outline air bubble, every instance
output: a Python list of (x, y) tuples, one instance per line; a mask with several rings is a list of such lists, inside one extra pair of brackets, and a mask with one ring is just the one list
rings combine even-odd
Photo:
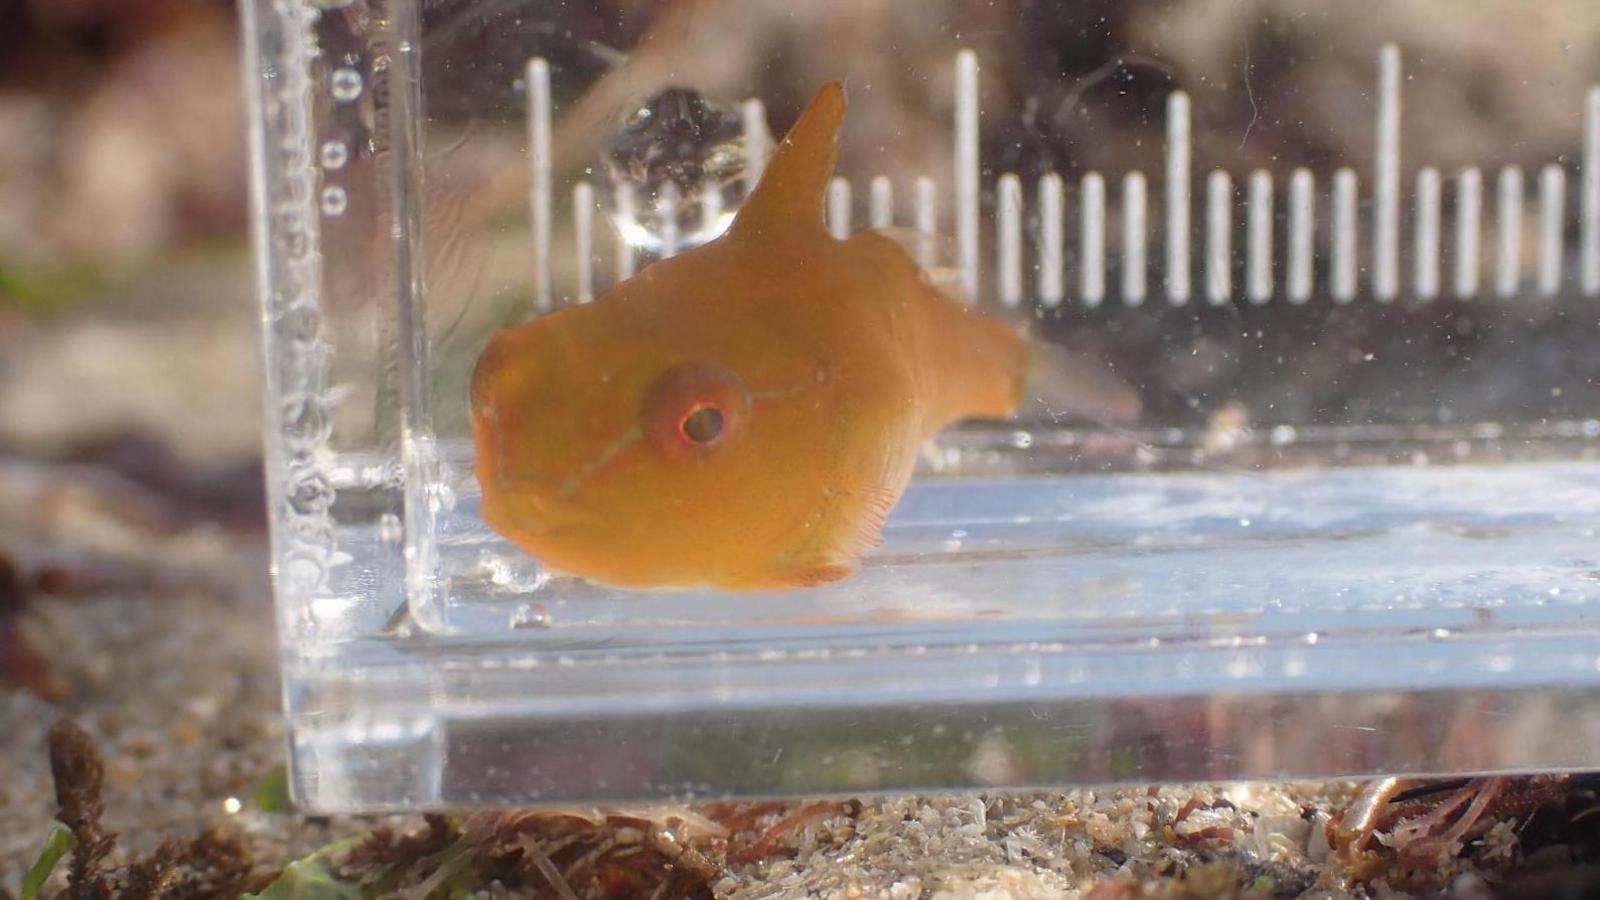
[(296, 441), (317, 441), (326, 440), (331, 433), (331, 425), (324, 409), (320, 404), (313, 402), (304, 395), (292, 395), (284, 402), (283, 427), (286, 437)]
[(387, 513), (380, 516), (377, 523), (378, 538), (383, 542), (390, 544), (398, 544), (404, 539), (404, 527), (401, 519), (397, 514)]
[(482, 551), (479, 556), (479, 567), (491, 583), (501, 588), (515, 583), (518, 574), (511, 560), (491, 551)]
[(741, 176), (745, 165), (741, 116), (738, 110), (723, 108), (693, 90), (670, 87), (652, 97), (632, 113), (606, 149), (602, 188), (606, 208), (625, 241), (633, 248), (666, 255), (707, 242), (726, 230), (743, 195)]
[(329, 186), (324, 188), (321, 198), (321, 209), (326, 216), (339, 216), (345, 211), (348, 205), (348, 198), (344, 188), (337, 186)]
[(304, 344), (314, 344), (320, 340), (320, 315), (316, 309), (308, 306), (301, 305), (290, 308), (281, 316), (280, 333), (289, 341)]
[(293, 596), (308, 596), (320, 587), (324, 574), (323, 568), (314, 561), (303, 558), (294, 558), (287, 561), (282, 571), (283, 582)]
[(288, 502), (291, 509), (296, 515), (310, 515), (320, 513), (331, 507), (334, 499), (334, 490), (328, 480), (320, 474), (308, 474), (296, 483), (291, 484), (288, 494)]
[(510, 624), (512, 628), (521, 630), (532, 629), (549, 629), (553, 623), (553, 619), (550, 613), (542, 604), (530, 602), (517, 609), (511, 618)]
[(363, 88), (361, 75), (355, 70), (350, 68), (341, 68), (333, 72), (330, 82), (330, 92), (336, 100), (347, 102), (352, 101), (359, 97)]
[(426, 494), (429, 510), (436, 513), (455, 509), (457, 501), (457, 495), (454, 489), (448, 484), (440, 482), (429, 485)]
[(349, 151), (347, 145), (340, 141), (327, 141), (320, 147), (320, 161), (323, 168), (327, 170), (339, 170), (349, 161)]

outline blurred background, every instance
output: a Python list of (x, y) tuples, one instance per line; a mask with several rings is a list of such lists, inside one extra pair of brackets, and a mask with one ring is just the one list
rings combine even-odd
[[(259, 457), (259, 386), (249, 257), (245, 142), (235, 8), (225, 0), (6, 0), (0, 3), (0, 458), (23, 456), (103, 462), (168, 488), (235, 495), (243, 518), (259, 514), (259, 490), (248, 463)], [(218, 467), (229, 468), (233, 476), (215, 484)]]

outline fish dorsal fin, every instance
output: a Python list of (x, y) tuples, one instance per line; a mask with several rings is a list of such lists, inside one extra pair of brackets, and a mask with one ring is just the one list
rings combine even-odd
[[(908, 226), (889, 226), (870, 229), (868, 233), (879, 235), (892, 241), (910, 258), (917, 261), (925, 254), (933, 260), (950, 260), (956, 257), (954, 240), (942, 233), (926, 233)], [(934, 287), (953, 298), (971, 301), (961, 284), (962, 271), (952, 265), (935, 263), (922, 269), (924, 278)]]
[(730, 229), (732, 233), (769, 234), (782, 229), (807, 228), (825, 229), (823, 216), (825, 192), (836, 163), (838, 133), (846, 105), (844, 86), (837, 79), (824, 85), (770, 157), (756, 186), (740, 208)]

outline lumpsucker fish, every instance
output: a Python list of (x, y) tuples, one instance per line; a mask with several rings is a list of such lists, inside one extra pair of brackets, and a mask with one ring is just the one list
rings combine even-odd
[[(956, 420), (1012, 416), (1046, 356), (1018, 330), (945, 294), (892, 236), (870, 231), (835, 240), (824, 225), (824, 193), (833, 171), (846, 100), (841, 82), (825, 84), (771, 156), (761, 178), (723, 235), (693, 250), (653, 263), (595, 300), (494, 333), (477, 362), (469, 394), (483, 517), (492, 528), (555, 571), (627, 588), (704, 587), (731, 590), (784, 589), (823, 584), (847, 577), (878, 540), (886, 518), (906, 489), (923, 442)], [(1119, 383), (1094, 402), (1124, 418), (1138, 397)]]

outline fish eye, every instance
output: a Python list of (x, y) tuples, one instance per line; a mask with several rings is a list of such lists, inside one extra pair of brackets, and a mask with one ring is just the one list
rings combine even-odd
[(670, 367), (659, 375), (648, 391), (643, 405), (641, 425), (651, 444), (668, 459), (683, 460), (707, 457), (725, 445), (743, 428), (749, 412), (749, 395), (741, 379), (728, 368), (709, 362), (691, 362)]
[(722, 411), (716, 406), (707, 404), (698, 406), (690, 411), (681, 422), (679, 430), (684, 439), (698, 445), (708, 445), (716, 441), (721, 435), (724, 425), (724, 417)]

